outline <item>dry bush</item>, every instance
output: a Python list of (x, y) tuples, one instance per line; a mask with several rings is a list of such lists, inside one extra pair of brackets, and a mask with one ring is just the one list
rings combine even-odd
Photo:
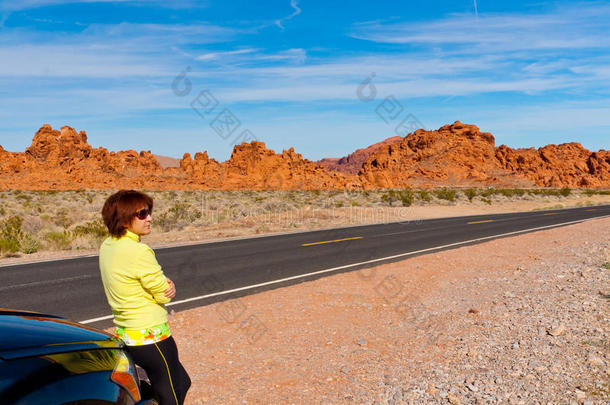
[(73, 236), (71, 232), (65, 230), (62, 232), (49, 232), (44, 235), (44, 240), (46, 247), (52, 250), (68, 250), (72, 248)]

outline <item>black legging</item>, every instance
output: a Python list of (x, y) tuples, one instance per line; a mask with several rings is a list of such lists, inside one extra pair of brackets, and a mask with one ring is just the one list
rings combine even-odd
[(145, 370), (150, 381), (153, 390), (161, 405), (183, 405), (186, 394), (191, 385), (191, 381), (185, 369), (179, 361), (177, 347), (172, 336), (157, 343), (138, 346), (127, 346), (128, 349), (135, 363)]

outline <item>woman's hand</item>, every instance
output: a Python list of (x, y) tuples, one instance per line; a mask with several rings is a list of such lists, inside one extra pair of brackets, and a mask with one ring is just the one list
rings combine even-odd
[(165, 296), (172, 299), (174, 298), (176, 293), (176, 289), (175, 285), (171, 279), (167, 278), (167, 281), (169, 285), (169, 287), (164, 293)]

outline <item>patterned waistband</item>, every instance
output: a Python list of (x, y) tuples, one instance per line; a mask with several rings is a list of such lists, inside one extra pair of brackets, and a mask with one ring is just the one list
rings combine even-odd
[(147, 328), (141, 329), (126, 329), (120, 326), (116, 326), (115, 332), (118, 338), (119, 338), (128, 346), (138, 346), (156, 343), (168, 338), (171, 336), (169, 325), (167, 322), (162, 324)]

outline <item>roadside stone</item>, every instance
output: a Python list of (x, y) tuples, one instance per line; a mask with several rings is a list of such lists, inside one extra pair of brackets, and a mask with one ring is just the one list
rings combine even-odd
[(549, 330), (548, 331), (549, 334), (553, 336), (558, 336), (562, 335), (565, 331), (566, 329), (564, 325), (562, 324), (559, 325)]
[(458, 405), (461, 404), (461, 401), (459, 397), (453, 394), (448, 394), (447, 398), (450, 403), (454, 405)]
[(588, 357), (588, 361), (590, 365), (594, 366), (598, 366), (601, 367), (605, 365), (604, 360), (600, 357), (594, 354), (590, 354)]

